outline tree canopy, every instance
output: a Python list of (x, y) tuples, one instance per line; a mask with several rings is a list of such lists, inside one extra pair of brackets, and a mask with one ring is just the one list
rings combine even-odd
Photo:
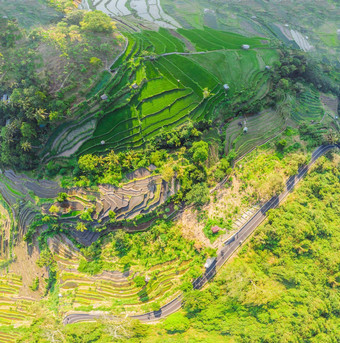
[(83, 30), (93, 32), (101, 33), (105, 33), (112, 32), (115, 27), (115, 26), (110, 17), (106, 14), (101, 11), (97, 10), (88, 12), (84, 15), (83, 21), (80, 22), (80, 25)]

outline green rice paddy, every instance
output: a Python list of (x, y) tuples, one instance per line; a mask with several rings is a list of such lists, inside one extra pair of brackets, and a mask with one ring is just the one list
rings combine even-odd
[(293, 106), (292, 113), (292, 118), (298, 123), (316, 121), (320, 121), (324, 115), (324, 111), (320, 100), (319, 93), (315, 89), (308, 88), (298, 97)]
[[(284, 118), (276, 112), (267, 110), (252, 116), (239, 118), (230, 123), (226, 131), (226, 145), (225, 150), (227, 154), (234, 148), (237, 157), (239, 157), (250, 151), (255, 146), (263, 144), (268, 140), (274, 137), (284, 129), (286, 122)], [(243, 130), (246, 126), (248, 130), (246, 134)], [(242, 122), (242, 126), (238, 125)]]
[[(87, 102), (96, 108), (100, 115), (90, 110), (91, 115), (97, 117), (97, 122), (92, 135), (77, 151), (77, 155), (89, 153), (100, 153), (110, 150), (120, 151), (141, 147), (160, 132), (161, 128), (171, 129), (191, 120), (211, 119), (213, 114), (226, 100), (239, 99), (247, 101), (246, 94), (251, 100), (259, 92), (258, 96), (262, 97), (267, 93), (269, 76), (265, 69), (265, 65), (271, 65), (278, 57), (277, 50), (268, 47), (268, 42), (259, 37), (246, 37), (236, 34), (205, 28), (201, 30), (189, 30), (181, 29), (174, 35), (171, 31), (162, 28), (158, 31), (147, 31), (126, 34), (128, 42), (125, 52), (112, 65), (113, 76), (104, 73), (102, 78), (90, 93), (91, 98)], [(188, 53), (185, 44), (189, 40), (196, 48), (198, 52)], [(226, 82), (230, 87), (227, 98), (223, 87)], [(78, 137), (75, 129), (74, 145), (84, 136)], [(242, 44), (250, 44), (250, 50), (242, 50)], [(99, 96), (106, 94), (109, 100), (102, 101)], [(211, 93), (208, 97), (203, 96), (206, 89)]]

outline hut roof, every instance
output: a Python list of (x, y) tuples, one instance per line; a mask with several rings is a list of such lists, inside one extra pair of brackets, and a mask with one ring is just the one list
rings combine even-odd
[(107, 100), (108, 98), (109, 97), (105, 94), (104, 93), (101, 97), (102, 100)]
[(213, 226), (211, 229), (211, 230), (214, 234), (220, 231), (222, 229), (218, 226)]

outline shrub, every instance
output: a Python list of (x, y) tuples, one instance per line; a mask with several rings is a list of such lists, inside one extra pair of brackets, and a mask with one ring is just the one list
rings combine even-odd
[(116, 217), (116, 213), (114, 211), (110, 210), (108, 214), (110, 219), (112, 220), (110, 221), (115, 221)]
[(203, 205), (209, 201), (209, 189), (206, 183), (201, 183), (193, 186), (192, 188), (187, 194), (185, 199), (188, 204), (192, 204), (199, 205), (197, 206)]
[(55, 213), (55, 214), (59, 212), (59, 208), (55, 205), (52, 205), (49, 210), (50, 213)]
[(286, 146), (287, 145), (287, 141), (285, 139), (281, 139), (283, 140), (278, 141), (276, 145), (278, 150), (280, 151), (284, 151), (283, 150)]
[(28, 287), (33, 291), (37, 291), (39, 287), (39, 279), (37, 276), (33, 281), (32, 285)]
[(144, 286), (145, 286), (145, 278), (141, 276), (138, 276), (133, 279), (133, 280), (136, 286), (140, 288)]
[(57, 199), (58, 202), (63, 202), (67, 199), (68, 195), (65, 193), (59, 193)]
[(91, 214), (93, 213), (94, 209), (92, 208), (88, 208), (88, 209), (82, 212), (80, 216), (80, 219), (87, 221), (91, 221), (92, 219)]
[(78, 231), (82, 232), (87, 230), (87, 228), (85, 224), (79, 221), (76, 226), (75, 229)]
[(164, 328), (170, 333), (183, 332), (187, 331), (190, 325), (189, 319), (186, 317), (181, 313), (177, 312), (167, 317), (164, 323)]
[(81, 259), (79, 264), (78, 271), (92, 275), (95, 275), (101, 272), (103, 268), (103, 261), (100, 259), (95, 259), (92, 261), (88, 261), (85, 259)]
[(151, 307), (153, 311), (159, 311), (160, 309), (160, 304), (159, 303), (155, 303), (155, 302), (151, 304)]
[(112, 32), (114, 28), (114, 25), (109, 16), (101, 11), (96, 10), (88, 12), (84, 15), (84, 19), (80, 23), (81, 28), (86, 31), (95, 32)]
[(209, 144), (203, 141), (198, 141), (200, 142), (194, 142), (190, 151), (192, 154), (192, 158), (195, 163), (203, 163), (207, 160), (209, 152)]

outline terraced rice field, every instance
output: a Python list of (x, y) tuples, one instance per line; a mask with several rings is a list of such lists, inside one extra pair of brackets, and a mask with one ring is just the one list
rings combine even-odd
[[(149, 267), (147, 271), (139, 271), (132, 266), (130, 270), (125, 272), (111, 271), (105, 271), (93, 277), (77, 271), (81, 255), (79, 251), (62, 235), (57, 236), (49, 239), (48, 244), (58, 264), (60, 283), (60, 292), (62, 296), (60, 299), (60, 305), (65, 310), (73, 309), (74, 310), (81, 306), (85, 306), (89, 310), (96, 309), (109, 310), (113, 304), (125, 307), (129, 312), (136, 311), (140, 311), (142, 305), (151, 306), (153, 302), (161, 303), (175, 295), (179, 291), (178, 287), (181, 277), (190, 271), (190, 260), (174, 260), (159, 264)], [(138, 276), (148, 277), (149, 280), (144, 287), (137, 286), (133, 279)], [(118, 260), (115, 265), (115, 270), (123, 270), (125, 265)], [(111, 257), (106, 261), (109, 265), (115, 259)]]
[(252, 48), (260, 48), (264, 46), (265, 38), (257, 37), (246, 37), (233, 33), (219, 31), (206, 27), (205, 26), (204, 30), (194, 29), (192, 30), (178, 29), (178, 33), (184, 36), (196, 46), (197, 51), (211, 51), (215, 50), (236, 49), (241, 49), (242, 45), (248, 45)]
[[(70, 269), (64, 269), (60, 274), (60, 290), (66, 305), (72, 298), (72, 305), (75, 310), (79, 306), (85, 305), (95, 309), (96, 308), (109, 309), (114, 304), (123, 306), (129, 311), (138, 311), (143, 304), (150, 305), (155, 302), (160, 303), (164, 302), (176, 294), (179, 290), (180, 278), (190, 270), (189, 261), (171, 261), (176, 263), (157, 265), (157, 273), (155, 274), (152, 269), (145, 273), (134, 272), (133, 269), (126, 273), (116, 272), (103, 272), (102, 274), (92, 277)], [(135, 284), (134, 278), (138, 276), (147, 277), (151, 278), (144, 287), (139, 287)]]
[(173, 29), (181, 26), (177, 21), (163, 11), (160, 0), (90, 0), (90, 6), (88, 5), (87, 0), (82, 0), (82, 8), (86, 9), (90, 9), (89, 7), (99, 10), (109, 15), (114, 16), (126, 16), (134, 14), (139, 18), (140, 18), (158, 25), (165, 28), (169, 28)]
[(309, 42), (306, 37), (307, 36), (303, 36), (300, 32), (295, 30), (291, 30), (291, 34), (294, 40), (302, 50), (306, 52), (312, 50), (313, 48), (313, 47)]
[[(59, 207), (59, 219), (69, 224), (76, 223), (82, 213), (86, 209), (94, 207), (95, 211), (91, 214), (94, 222), (99, 221), (103, 223), (108, 221), (110, 211), (115, 212), (117, 221), (132, 219), (138, 215), (150, 213), (166, 201), (169, 197), (177, 192), (178, 184), (174, 181), (168, 183), (162, 180), (161, 175), (151, 175), (151, 172), (145, 168), (141, 168), (134, 172), (132, 181), (126, 183), (119, 188), (111, 185), (99, 185), (97, 192), (89, 191), (79, 189), (63, 190), (68, 193), (68, 201), (61, 206), (54, 198), (48, 203), (42, 205), (42, 212), (48, 214), (52, 205)], [(90, 231), (80, 235), (79, 231), (73, 234), (80, 239), (80, 241), (87, 245), (92, 243), (86, 241), (86, 234), (91, 240), (94, 233)]]
[[(19, 233), (24, 234), (26, 229), (28, 228), (34, 219), (36, 214), (40, 211), (40, 207), (35, 204), (36, 199), (54, 202), (50, 199), (56, 198), (58, 194), (62, 190), (58, 183), (45, 180), (35, 180), (30, 178), (23, 174), (17, 174), (11, 170), (5, 170), (0, 178), (0, 193), (8, 205), (12, 208), (16, 208), (15, 217), (19, 226)], [(17, 201), (20, 201), (20, 206), (16, 207)]]
[[(59, 138), (54, 137), (54, 142), (47, 143), (58, 152), (67, 150), (77, 154), (98, 153), (113, 149), (119, 151), (141, 147), (148, 141), (158, 134), (161, 128), (170, 129), (190, 120), (198, 120), (211, 117), (217, 107), (226, 100), (223, 84), (228, 83), (231, 89), (227, 96), (243, 101), (243, 93), (250, 95), (250, 101), (263, 97), (268, 90), (268, 80), (269, 74), (265, 72), (265, 66), (270, 65), (279, 57), (276, 50), (268, 48), (266, 43), (260, 37), (248, 38), (207, 28), (203, 30), (180, 30), (174, 36), (169, 30), (162, 28), (158, 31), (145, 31), (134, 34), (127, 34), (129, 41), (125, 52), (111, 67), (116, 72), (114, 77), (99, 94), (105, 94), (109, 99), (104, 101), (99, 99), (96, 104), (101, 113), (93, 127), (93, 121), (96, 116), (95, 111), (91, 112), (95, 116), (84, 118), (81, 125), (75, 123), (63, 129)], [(189, 39), (201, 52), (187, 53), (185, 44)], [(251, 44), (251, 49), (247, 51), (241, 49), (241, 44)], [(204, 98), (203, 93), (206, 88), (212, 93), (208, 98)], [(211, 45), (205, 45), (205, 39), (209, 39)]]
[(0, 343), (12, 343), (16, 342), (20, 335), (13, 330), (12, 328), (6, 327), (0, 327)]
[[(225, 148), (226, 154), (232, 149), (234, 149), (238, 158), (252, 149), (252, 147), (263, 144), (269, 139), (273, 137), (285, 128), (285, 119), (274, 111), (265, 111), (247, 118), (243, 117), (238, 118), (231, 122), (226, 131), (226, 144)], [(248, 133), (243, 132), (244, 127), (248, 127)], [(242, 127), (238, 124), (242, 122)]]
[[(9, 325), (13, 324), (18, 325), (29, 322), (32, 318), (29, 312), (30, 306), (33, 300), (25, 299), (19, 297), (18, 294), (20, 289), (22, 285), (21, 277), (17, 275), (13, 274), (6, 274), (0, 277), (0, 309), (1, 307), (0, 316), (0, 325)], [(0, 338), (1, 336), (1, 330), (0, 332)]]
[[(228, 94), (232, 95), (248, 88), (247, 97), (249, 92), (255, 91), (256, 92), (260, 90), (262, 85), (267, 83), (269, 75), (264, 71), (266, 65), (272, 65), (274, 61), (278, 59), (278, 54), (276, 50), (269, 50), (262, 50), (242, 51), (244, 50), (210, 52), (210, 53), (202, 55), (191, 55), (189, 58), (199, 64), (218, 79), (218, 83), (227, 83), (230, 87)], [(219, 67), (215, 68), (217, 64)]]
[(298, 98), (297, 102), (294, 104), (292, 112), (292, 118), (298, 123), (316, 121), (320, 121), (324, 115), (324, 111), (321, 104), (319, 92), (315, 90), (309, 88), (304, 91)]
[[(20, 205), (15, 212), (16, 219), (19, 225), (21, 235), (25, 234), (27, 229), (36, 218), (37, 214), (41, 212), (46, 214), (50, 214), (49, 209), (53, 204), (59, 207), (59, 219), (69, 223), (74, 223), (79, 219), (79, 215), (86, 209), (94, 207), (95, 211), (92, 215), (93, 221), (108, 221), (110, 211), (115, 211), (117, 220), (123, 220), (132, 219), (140, 214), (146, 214), (154, 210), (168, 199), (168, 197), (176, 193), (178, 185), (175, 181), (168, 183), (162, 180), (161, 175), (152, 175), (150, 170), (145, 168), (141, 168), (130, 175), (130, 181), (125, 183), (121, 188), (108, 185), (100, 185), (97, 192), (80, 189), (74, 189), (66, 190), (61, 188), (57, 182), (43, 180), (39, 181), (30, 178), (22, 174), (17, 174), (11, 170), (5, 170), (0, 179), (0, 191), (2, 196), (8, 205), (13, 206), (20, 200)], [(10, 221), (6, 222), (6, 226), (0, 232), (0, 257), (6, 246), (8, 246), (10, 239)], [(68, 196), (67, 203), (61, 207), (56, 198), (60, 192), (67, 192)], [(88, 234), (93, 235), (92, 231)]]

